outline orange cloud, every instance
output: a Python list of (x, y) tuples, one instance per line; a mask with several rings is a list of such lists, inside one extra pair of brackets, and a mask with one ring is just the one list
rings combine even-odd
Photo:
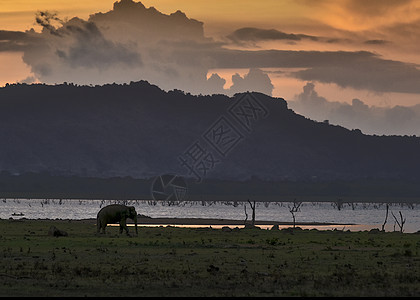
[(18, 52), (2, 52), (0, 56), (0, 87), (7, 83), (11, 83), (16, 82), (22, 80), (26, 77), (29, 77), (31, 74), (31, 70), (29, 66), (25, 64), (22, 60), (22, 53)]
[(378, 27), (390, 25), (399, 22), (403, 21), (408, 23), (420, 19), (420, 1), (412, 0), (344, 0), (340, 1), (330, 0), (319, 0), (315, 1), (307, 0), (296, 0), (302, 8), (311, 8), (312, 14), (311, 18), (338, 29), (351, 31), (370, 30), (374, 29)]
[(116, 0), (91, 0), (89, 1), (81, 0), (61, 1), (47, 0), (6, 0), (1, 2), (0, 8), (1, 30), (28, 30), (35, 26), (34, 22), (35, 13), (40, 10), (43, 11), (56, 11), (62, 18), (67, 17), (71, 18), (77, 16), (82, 18), (86, 18), (91, 14), (100, 11), (108, 11)]

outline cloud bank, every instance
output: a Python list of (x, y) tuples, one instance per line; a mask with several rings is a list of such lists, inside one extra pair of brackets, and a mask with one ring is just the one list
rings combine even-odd
[(408, 107), (396, 106), (391, 108), (381, 107), (369, 106), (359, 99), (353, 99), (351, 104), (335, 101), (329, 101), (316, 92), (314, 83), (308, 82), (303, 88), (303, 92), (295, 96), (294, 101), (289, 101), (289, 107), (298, 113), (314, 120), (322, 122), (328, 120), (330, 124), (339, 125), (351, 129), (358, 129), (367, 134), (372, 134), (380, 135), (384, 134), (391, 135), (420, 135), (420, 105)]
[(301, 41), (303, 39), (307, 39), (317, 41), (320, 39), (318, 37), (309, 35), (301, 34), (286, 33), (275, 29), (263, 29), (251, 27), (244, 27), (246, 28), (241, 28), (228, 35), (227, 38), (233, 41), (238, 43), (252, 41), (278, 40)]
[(157, 11), (154, 7), (147, 8), (140, 2), (123, 0), (114, 3), (113, 9), (106, 13), (92, 14), (87, 21), (76, 17), (64, 22), (55, 14), (48, 12), (37, 12), (36, 21), (42, 28), (42, 32), (38, 33), (33, 30), (25, 32), (0, 31), (0, 51), (24, 51), (23, 61), (30, 66), (35, 78), (42, 82), (49, 83), (72, 82), (78, 84), (101, 84), (115, 82), (119, 83), (142, 80), (146, 80), (164, 89), (179, 89), (198, 94), (224, 93), (228, 94), (249, 90), (259, 91), (271, 95), (273, 89), (270, 79), (263, 71), (252, 68), (249, 74), (242, 77), (236, 74), (232, 80), (236, 83), (230, 88), (224, 90), (225, 81), (215, 76), (207, 79), (208, 70), (216, 64), (210, 56), (201, 55), (205, 51), (221, 50), (221, 45), (204, 36), (203, 23), (189, 18), (180, 11), (167, 15)]
[[(261, 70), (265, 68), (302, 68), (290, 73), (299, 80), (336, 84), (341, 87), (348, 87), (383, 92), (420, 93), (420, 71), (416, 65), (394, 60), (387, 60), (374, 53), (366, 51), (304, 51), (264, 50), (254, 51), (226, 48), (224, 44), (205, 37), (202, 22), (189, 18), (183, 13), (179, 11), (166, 15), (152, 7), (146, 8), (142, 3), (129, 0), (120, 0), (109, 12), (93, 14), (86, 21), (76, 17), (64, 22), (56, 15), (49, 13), (38, 13), (36, 19), (43, 28), (41, 34), (34, 31), (20, 32), (0, 31), (0, 51), (24, 51), (23, 61), (30, 66), (35, 78), (44, 83), (71, 82), (82, 84), (98, 84), (142, 80), (147, 80), (165, 89), (180, 89), (194, 93), (230, 93), (248, 90), (253, 90), (270, 94), (272, 90), (269, 76)], [(266, 30), (248, 27), (234, 31), (230, 36), (232, 42), (269, 39), (283, 39), (294, 41), (305, 39), (317, 41), (319, 37), (301, 34), (292, 34), (274, 30)], [(213, 77), (207, 78), (208, 70), (216, 68), (247, 68), (252, 71), (244, 78), (233, 75), (234, 88), (223, 89), (223, 81)], [(381, 44), (381, 40), (369, 40), (375, 44)]]

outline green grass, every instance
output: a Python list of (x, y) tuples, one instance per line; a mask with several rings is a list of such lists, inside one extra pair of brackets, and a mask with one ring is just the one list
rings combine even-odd
[[(118, 234), (118, 227), (108, 227), (106, 235), (96, 236), (95, 221), (39, 220), (0, 220), (0, 296), (420, 296), (420, 234), (389, 232), (385, 233), (288, 229), (284, 230), (236, 229), (229, 231), (208, 228), (140, 227), (137, 238)], [(68, 237), (53, 237), (48, 235), (48, 230), (51, 225), (68, 232)]]

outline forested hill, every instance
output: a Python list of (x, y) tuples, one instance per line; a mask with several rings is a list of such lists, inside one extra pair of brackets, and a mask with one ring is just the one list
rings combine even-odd
[(368, 136), (359, 131), (310, 120), (288, 109), (286, 101), (280, 98), (274, 98), (258, 93), (237, 94), (233, 99), (223, 95), (195, 96), (178, 91), (164, 91), (143, 81), (120, 85), (90, 86), (27, 84), (8, 85), (0, 90), (0, 171), (12, 174), (22, 174), (28, 172), (68, 176), (72, 175), (103, 178), (118, 177), (149, 178), (166, 173), (171, 173), (204, 180), (209, 179), (248, 180), (252, 179), (277, 181), (284, 180), (298, 181), (359, 180), (365, 178), (408, 180), (420, 180), (420, 138), (404, 136)]

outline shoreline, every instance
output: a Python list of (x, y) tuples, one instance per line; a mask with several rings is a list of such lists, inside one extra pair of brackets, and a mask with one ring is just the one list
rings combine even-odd
[[(245, 224), (244, 220), (221, 219), (209, 218), (162, 218), (142, 217), (138, 217), (137, 222), (138, 226), (145, 225), (201, 225), (199, 226), (208, 225), (237, 225), (242, 226)], [(292, 225), (301, 226), (334, 226), (357, 225), (353, 223), (340, 223), (318, 222), (296, 222), (295, 224), (292, 222), (268, 221), (264, 220), (255, 220), (255, 225), (271, 225), (288, 226), (286, 225), (294, 226)], [(91, 223), (96, 224), (96, 218), (82, 219), (40, 219), (42, 218), (34, 219), (29, 219), (24, 217), (20, 218), (16, 218), (10, 217), (9, 220), (14, 221), (20, 221), (18, 220), (27, 221), (61, 221), (74, 222)], [(251, 220), (247, 220), (246, 224), (251, 224)], [(132, 225), (133, 221), (126, 223)]]
[[(182, 225), (244, 225), (245, 223), (244, 220), (218, 219), (210, 218), (138, 218), (138, 224), (142, 224), (153, 225), (162, 224), (169, 225), (167, 224)], [(295, 225), (309, 226), (328, 225), (356, 225), (354, 224), (337, 223), (319, 222), (296, 222)], [(255, 225), (289, 225), (293, 226), (293, 222), (268, 221), (262, 220), (255, 220)], [(247, 220), (246, 224), (251, 224), (251, 220)]]
[[(146, 227), (178, 227), (201, 228), (206, 227), (222, 229), (224, 227), (237, 228), (243, 228), (252, 224), (248, 219), (245, 226), (244, 220), (223, 219), (209, 218), (163, 218), (139, 217), (137, 224), (140, 228), (141, 226)], [(291, 227), (299, 227), (303, 229), (334, 230), (345, 230), (355, 232), (375, 230), (380, 230), (381, 224), (375, 224), (342, 223), (326, 222), (296, 222), (294, 225), (293, 222), (284, 222), (260, 220), (256, 220), (254, 225), (263, 229), (271, 229), (272, 227), (276, 227), (280, 229)], [(24, 217), (20, 218), (13, 218), (11, 217), (7, 219), (0, 219), (0, 221), (7, 220), (10, 222), (57, 222), (58, 224), (69, 223), (78, 223), (96, 227), (96, 218), (76, 219), (63, 219), (59, 218), (51, 219), (45, 218), (29, 219)], [(403, 233), (420, 233), (419, 229), (415, 227), (410, 228), (406, 227)], [(134, 222), (130, 219), (128, 219), (127, 226), (134, 226)], [(385, 232), (395, 232), (395, 228), (392, 230), (386, 227)], [(109, 224), (109, 226), (118, 226), (118, 222), (113, 224)]]

